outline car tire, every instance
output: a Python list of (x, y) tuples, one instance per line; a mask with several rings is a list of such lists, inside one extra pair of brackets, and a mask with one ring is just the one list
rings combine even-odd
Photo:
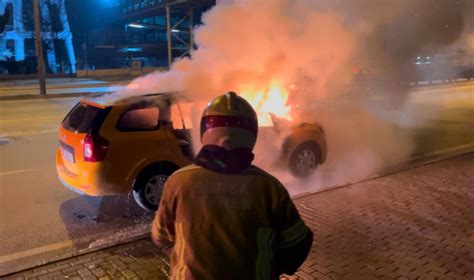
[(315, 142), (310, 141), (303, 143), (296, 148), (292, 154), (289, 161), (289, 170), (291, 174), (298, 178), (305, 178), (309, 176), (314, 173), (318, 165), (321, 161), (321, 155), (319, 146)]
[(164, 184), (168, 178), (175, 170), (161, 166), (155, 166), (155, 167), (144, 169), (138, 176), (135, 182), (133, 189), (133, 195), (135, 200), (139, 206), (146, 210), (151, 211), (156, 211), (158, 208), (160, 200), (164, 190)]

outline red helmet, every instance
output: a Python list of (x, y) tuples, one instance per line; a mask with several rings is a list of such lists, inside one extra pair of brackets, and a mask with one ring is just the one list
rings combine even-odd
[(253, 149), (256, 142), (258, 130), (258, 125), (257, 114), (250, 104), (243, 98), (239, 96), (234, 92), (229, 92), (224, 95), (219, 96), (209, 103), (205, 109), (202, 116), (200, 129), (201, 133), (201, 141), (203, 145), (215, 145), (220, 146), (228, 150), (245, 147)]

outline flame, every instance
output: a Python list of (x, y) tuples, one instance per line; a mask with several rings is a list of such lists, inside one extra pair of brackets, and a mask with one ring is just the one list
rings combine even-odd
[(249, 87), (244, 88), (240, 91), (242, 96), (253, 106), (256, 111), (258, 116), (259, 126), (271, 126), (272, 122), (270, 114), (273, 114), (277, 116), (288, 120), (292, 120), (291, 113), (291, 107), (286, 104), (288, 99), (288, 92), (279, 80), (272, 80), (269, 85), (267, 91), (259, 90), (255, 90)]

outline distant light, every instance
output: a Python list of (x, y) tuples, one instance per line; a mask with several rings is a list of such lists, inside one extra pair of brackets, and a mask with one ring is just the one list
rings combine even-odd
[(418, 60), (422, 58), (420, 57), (419, 55), (417, 58)]
[(431, 64), (431, 62), (427, 61), (429, 62), (425, 62), (425, 64)]
[(130, 52), (139, 52), (143, 51), (143, 48), (122, 48), (118, 51), (123, 53)]
[(177, 33), (182, 32), (180, 30), (176, 29), (172, 29), (171, 32)]
[(422, 62), (416, 62), (417, 65), (422, 64)]
[(426, 59), (430, 59), (430, 56), (427, 56)]
[(111, 8), (120, 6), (120, 0), (102, 0), (98, 1), (94, 1), (94, 2), (98, 2), (102, 4), (101, 5), (107, 8)]
[(127, 25), (130, 27), (135, 28), (146, 28), (145, 26), (140, 24), (135, 23), (131, 23)]

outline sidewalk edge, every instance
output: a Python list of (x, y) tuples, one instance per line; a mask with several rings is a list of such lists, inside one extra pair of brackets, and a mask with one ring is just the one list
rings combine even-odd
[(342, 185), (336, 185), (324, 188), (317, 191), (312, 192), (308, 192), (302, 193), (293, 197), (294, 200), (299, 199), (315, 194), (329, 191), (349, 186), (357, 183), (361, 183), (372, 180), (378, 178), (388, 176), (400, 172), (408, 170), (426, 165), (432, 164), (436, 162), (454, 157), (465, 154), (474, 153), (474, 142), (473, 142), (442, 150), (436, 151), (423, 155), (419, 155), (409, 158), (406, 162), (387, 168), (384, 172), (375, 175), (363, 180), (359, 181), (350, 182)]
[[(114, 236), (109, 236), (102, 239), (103, 243), (93, 242), (89, 247), (75, 251), (70, 252), (61, 254), (58, 254), (58, 256), (49, 258), (47, 260), (39, 261), (41, 260), (35, 261), (32, 265), (32, 262), (25, 264), (22, 261), (26, 258), (21, 258), (17, 260), (5, 263), (5, 264), (9, 265), (5, 268), (0, 268), (0, 278), (4, 277), (25, 271), (29, 270), (52, 263), (65, 260), (101, 250), (103, 249), (110, 248), (148, 238), (150, 234), (149, 228), (145, 226), (147, 228), (146, 230), (140, 229), (137, 230), (138, 232), (130, 235), (122, 239), (113, 238)], [(20, 261), (20, 264), (16, 264), (14, 263)], [(29, 256), (30, 258), (36, 256)], [(101, 242), (101, 239), (97, 240)], [(54, 250), (50, 252), (54, 252)]]

